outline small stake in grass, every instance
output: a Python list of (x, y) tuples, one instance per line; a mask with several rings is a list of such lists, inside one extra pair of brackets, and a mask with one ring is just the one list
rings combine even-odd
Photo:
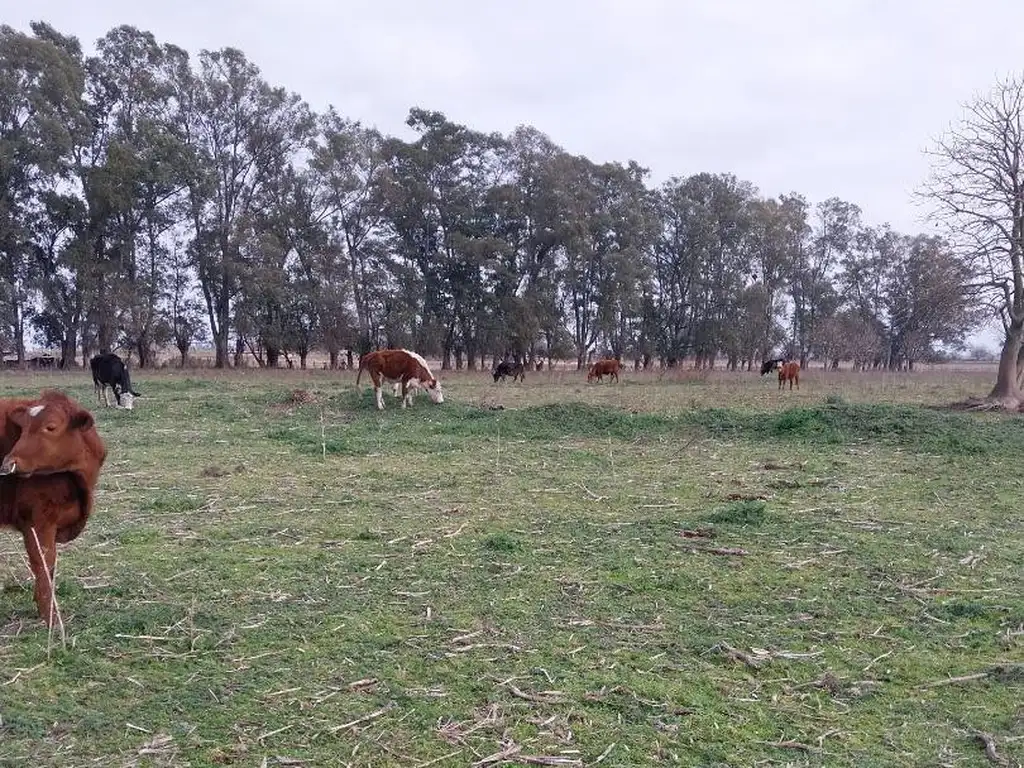
[(326, 443), (325, 428), (324, 411), (321, 406), (319, 414), (321, 437), (322, 455), (323, 460), (326, 461)]

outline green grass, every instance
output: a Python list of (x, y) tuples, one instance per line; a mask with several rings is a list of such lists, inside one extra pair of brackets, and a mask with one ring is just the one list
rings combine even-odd
[[(532, 375), (526, 385), (493, 385), (487, 375), (445, 375), (446, 403), (436, 407), (421, 393), (405, 412), (389, 394), (380, 414), (367, 387), (356, 393), (351, 373), (148, 374), (139, 370), (137, 410), (94, 409), (109, 450), (94, 519), (58, 560), (58, 597), (70, 636), (52, 643), (36, 617), (18, 538), (7, 533), (0, 544), (0, 764), (54, 766), (129, 765), (241, 765), (464, 766), (507, 750), (507, 765), (530, 765), (526, 757), (559, 757), (565, 765), (989, 765), (974, 731), (989, 733), (1011, 766), (1024, 762), (1024, 540), (1020, 502), (1024, 428), (1019, 418), (958, 414), (934, 408), (986, 383), (956, 374), (844, 378), (811, 372), (793, 394), (749, 373), (696, 378), (624, 374), (622, 385), (590, 385), (575, 373)], [(0, 378), (0, 394), (29, 393), (54, 384), (92, 403), (86, 375)], [(316, 403), (293, 405), (297, 387), (313, 393)]]

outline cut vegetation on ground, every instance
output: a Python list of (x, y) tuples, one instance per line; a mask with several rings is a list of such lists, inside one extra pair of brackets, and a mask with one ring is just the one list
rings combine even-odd
[[(693, 378), (624, 373), (621, 385), (585, 385), (585, 374), (533, 374), (526, 384), (493, 384), (487, 373), (446, 376), (446, 403), (435, 407), (421, 392), (405, 412), (391, 395), (378, 413), (370, 389), (353, 390), (354, 373), (151, 374), (138, 371), (136, 411), (95, 410), (109, 453), (95, 515), (84, 534), (58, 558), (58, 597), (69, 636), (65, 647), (35, 617), (19, 540), (7, 530), (0, 535), (0, 763), (39, 766), (140, 765), (564, 766), (717, 765), (1019, 765), (1024, 759), (1024, 542), (1021, 503), (1024, 420), (1002, 415), (956, 413), (935, 408), (985, 387), (965, 375), (802, 376), (800, 392), (781, 392), (752, 373)], [(91, 405), (93, 388), (85, 374), (0, 378), (4, 396), (57, 385)]]

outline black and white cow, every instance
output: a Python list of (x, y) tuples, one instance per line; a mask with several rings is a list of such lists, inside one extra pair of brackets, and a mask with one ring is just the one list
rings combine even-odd
[(114, 394), (117, 406), (132, 410), (134, 398), (141, 396), (133, 389), (130, 379), (129, 371), (120, 357), (113, 353), (105, 353), (94, 356), (90, 362), (98, 402), (101, 398), (105, 406), (110, 406), (105, 388), (109, 385)]

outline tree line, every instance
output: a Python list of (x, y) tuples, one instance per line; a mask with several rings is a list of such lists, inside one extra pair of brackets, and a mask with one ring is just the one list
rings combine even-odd
[(594, 353), (632, 359), (641, 366), (723, 362), (731, 368), (749, 367), (774, 354), (866, 367), (905, 367), (934, 354), (937, 344), (958, 345), (980, 319), (965, 290), (970, 270), (944, 239), (865, 224), (859, 206), (836, 197), (814, 204), (798, 193), (766, 198), (754, 185), (725, 173), (702, 172), (650, 186), (649, 171), (633, 161), (600, 163), (568, 152), (535, 127), (520, 126), (507, 135), (477, 131), (438, 112), (413, 107), (406, 122), (413, 138), (390, 137), (330, 108), (317, 114), (297, 94), (267, 82), (256, 65), (234, 47), (191, 54), (128, 25), (113, 28), (88, 56), (77, 39), (38, 21), (27, 33), (3, 25), (0, 34), (0, 348), (23, 361), (29, 340), (59, 350), (62, 367), (87, 359), (95, 351), (125, 347), (148, 367), (161, 347), (176, 346), (184, 363), (195, 343), (212, 341), (216, 367), (235, 365), (249, 352), (262, 367), (296, 359), (303, 368), (312, 349), (328, 353), (332, 366), (377, 346), (407, 346), (441, 358), (444, 368), (484, 366), (488, 357), (575, 359), (582, 366)]

